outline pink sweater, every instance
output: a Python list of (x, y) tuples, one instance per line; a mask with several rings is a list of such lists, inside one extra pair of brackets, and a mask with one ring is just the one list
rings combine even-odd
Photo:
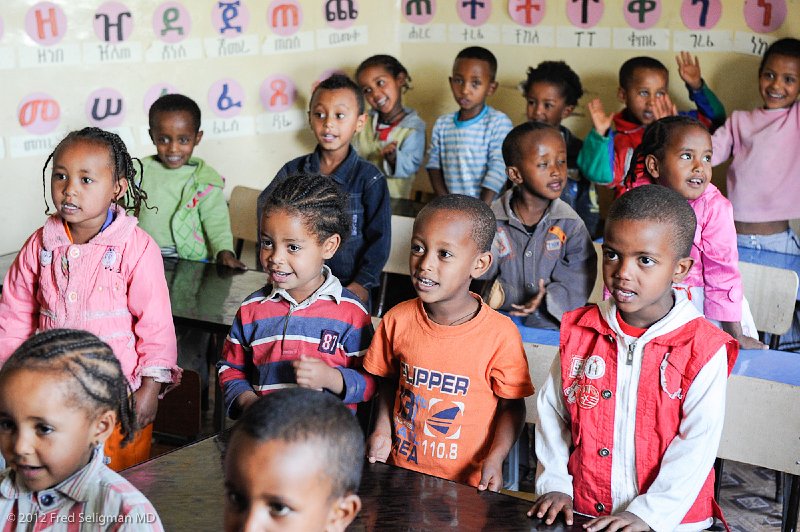
[(742, 287), (738, 264), (737, 240), (732, 211), (731, 204), (712, 183), (707, 188), (701, 196), (689, 202), (695, 212), (697, 219), (697, 225), (691, 253), (694, 263), (684, 282), (689, 286), (704, 287), (704, 314), (707, 318), (722, 321), (739, 322), (741, 318), (742, 300)]
[(180, 370), (176, 365), (177, 350), (169, 296), (159, 248), (153, 239), (137, 226), (136, 218), (126, 215), (122, 208), (115, 206), (115, 219), (109, 226), (86, 244), (74, 245), (69, 242), (60, 216), (54, 215), (27, 240), (6, 276), (0, 301), (0, 363), (8, 359), (16, 348), (35, 331), (57, 328), (73, 328), (87, 330), (97, 335), (111, 346), (134, 390), (139, 389), (142, 375), (157, 377), (170, 369), (173, 379), (179, 378)]
[(743, 222), (767, 222), (800, 218), (800, 126), (800, 103), (796, 102), (790, 108), (777, 110), (757, 109), (750, 111), (734, 111), (723, 126), (716, 130), (713, 136), (713, 153), (712, 164), (716, 165), (734, 156), (727, 174), (727, 195), (733, 206), (734, 219)]

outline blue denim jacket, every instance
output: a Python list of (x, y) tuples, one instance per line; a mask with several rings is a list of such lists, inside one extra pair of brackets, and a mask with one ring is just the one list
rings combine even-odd
[[(344, 242), (334, 256), (326, 262), (335, 276), (339, 278), (344, 286), (356, 281), (368, 290), (379, 285), (381, 273), (389, 255), (391, 240), (391, 214), (390, 199), (385, 176), (379, 169), (359, 156), (351, 146), (347, 157), (330, 176), (348, 196), (352, 222), (350, 234), (342, 235)], [(273, 180), (260, 195), (258, 201), (258, 220), (260, 221), (264, 202), (273, 189), (282, 179), (300, 172), (320, 174), (319, 146), (314, 152), (297, 158), (285, 164), (278, 172)]]

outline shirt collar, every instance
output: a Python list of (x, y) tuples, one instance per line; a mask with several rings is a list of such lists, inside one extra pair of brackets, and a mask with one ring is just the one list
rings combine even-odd
[(291, 295), (284, 289), (272, 286), (269, 295), (263, 301), (267, 301), (276, 302), (282, 299), (287, 301), (295, 310), (306, 308), (321, 298), (329, 298), (339, 304), (342, 298), (342, 285), (338, 278), (332, 274), (330, 269), (327, 265), (323, 265), (323, 275), (325, 279), (323, 283), (314, 293), (301, 303), (297, 303)]
[(460, 111), (456, 111), (453, 116), (454, 124), (458, 128), (468, 127), (483, 119), (487, 115), (489, 110), (489, 106), (484, 103), (482, 110), (474, 117), (470, 119), (462, 121), (458, 119)]
[[(329, 176), (337, 182), (341, 184), (346, 184), (350, 176), (354, 174), (353, 168), (358, 160), (358, 155), (351, 145), (348, 149), (348, 154), (342, 162)], [(320, 174), (320, 155), (321, 149), (318, 145), (307, 159), (304, 170), (309, 173)]]

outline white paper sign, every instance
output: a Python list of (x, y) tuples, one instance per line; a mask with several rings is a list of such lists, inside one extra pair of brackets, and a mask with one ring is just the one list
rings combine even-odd
[(202, 42), (198, 39), (186, 39), (186, 40), (174, 43), (168, 43), (160, 41), (156, 41), (149, 47), (145, 53), (145, 60), (150, 63), (189, 60), (199, 60), (203, 58), (203, 47)]
[(571, 26), (558, 26), (556, 33), (556, 46), (562, 48), (611, 48), (611, 29), (594, 27), (590, 29), (582, 29)]
[(255, 135), (255, 119), (251, 116), (237, 116), (232, 118), (215, 118), (202, 121), (202, 127), (205, 138), (229, 138)]
[(9, 145), (11, 157), (15, 158), (19, 158), (31, 156), (46, 156), (50, 154), (67, 133), (58, 130), (45, 135), (27, 135), (11, 136), (9, 139)]
[(470, 45), (491, 44), (500, 44), (501, 40), (500, 29), (498, 25), (492, 24), (485, 24), (476, 27), (463, 24), (450, 24), (448, 27), (448, 36), (450, 42)]
[(270, 134), (301, 130), (307, 127), (307, 115), (304, 111), (297, 109), (293, 109), (276, 113), (262, 113), (256, 117), (256, 132), (259, 134)]
[(305, 52), (314, 50), (314, 35), (313, 31), (298, 32), (290, 36), (270, 35), (264, 41), (261, 48), (262, 54), (281, 54), (289, 52)]
[(555, 28), (551, 26), (524, 27), (519, 25), (502, 25), (502, 44), (522, 46), (543, 47), (555, 47), (556, 43), (555, 38)]
[(142, 61), (142, 46), (140, 42), (126, 42), (116, 43), (97, 42), (93, 43), (84, 43), (82, 47), (83, 51), (83, 59), (84, 63), (93, 65), (103, 63), (134, 63)]
[(221, 37), (204, 39), (204, 44), (206, 56), (212, 58), (232, 57), (241, 56), (249, 56), (258, 54), (260, 49), (259, 43), (259, 39), (257, 35), (242, 35), (242, 36), (227, 38)]
[(447, 38), (447, 28), (445, 24), (433, 24), (419, 25), (404, 23), (398, 24), (398, 41), (405, 42), (437, 43), (446, 42)]
[(677, 52), (681, 51), (704, 52), (729, 52), (734, 50), (734, 43), (733, 32), (725, 30), (711, 30), (707, 31), (672, 31), (673, 44), (672, 49)]
[(63, 44), (65, 45), (45, 46), (22, 46), (18, 48), (18, 55), (20, 67), (24, 68), (41, 67), (45, 67), (54, 65), (63, 66), (73, 66), (81, 64), (81, 50), (79, 44)]
[(734, 51), (738, 53), (757, 56), (762, 56), (770, 44), (771, 44), (778, 38), (761, 34), (737, 31), (734, 38)]
[(613, 28), (613, 48), (618, 49), (645, 50), (670, 50), (670, 30), (659, 28), (643, 30), (636, 30), (629, 28)]
[(367, 26), (363, 25), (353, 26), (345, 30), (329, 28), (319, 29), (316, 30), (316, 44), (317, 48), (332, 48), (362, 45), (368, 44), (368, 31)]

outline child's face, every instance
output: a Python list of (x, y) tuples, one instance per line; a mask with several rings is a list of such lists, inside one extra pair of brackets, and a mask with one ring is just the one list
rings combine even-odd
[(517, 166), (507, 167), (506, 171), (510, 180), (529, 194), (550, 201), (560, 197), (567, 179), (567, 165), (566, 146), (562, 137), (557, 131), (534, 131), (527, 136), (523, 143), (524, 156), (522, 162)]
[(402, 106), (401, 95), (406, 76), (402, 73), (395, 77), (385, 68), (379, 65), (366, 67), (359, 75), (357, 82), (362, 90), (367, 103), (382, 116), (390, 116), (399, 110)]
[(74, 393), (58, 373), (17, 369), (5, 375), (0, 382), (0, 448), (8, 466), (14, 471), (18, 480), (30, 491), (39, 491), (53, 487), (69, 477), (89, 462), (94, 444), (104, 442), (114, 427), (115, 415), (110, 411), (91, 417), (85, 409), (74, 406)]
[(414, 225), (411, 243), (410, 272), (414, 289), (425, 305), (454, 303), (460, 300), (470, 301), (468, 291), (471, 280), (483, 274), (491, 264), (491, 253), (479, 250), (472, 236), (472, 223), (468, 216), (458, 211), (440, 209), (436, 209), (417, 217)]
[(260, 261), (268, 276), (268, 282), (275, 286), (286, 290), (298, 303), (304, 301), (320, 287), (324, 281), (322, 267), (325, 261), (333, 256), (340, 242), (338, 233), (319, 243), (317, 235), (310, 232), (302, 216), (283, 209), (274, 209), (265, 210), (261, 223)]
[(645, 164), (648, 171), (661, 184), (676, 191), (688, 200), (697, 199), (706, 189), (710, 181), (712, 173), (711, 159), (712, 155), (711, 136), (705, 129), (693, 126), (686, 126), (675, 130), (669, 136), (668, 142), (663, 149), (663, 156), (660, 161), (653, 155), (648, 155), (645, 160)]
[(460, 109), (460, 120), (467, 120), (476, 117), (483, 108), (487, 97), (493, 94), (497, 87), (497, 83), (492, 78), (489, 65), (486, 61), (470, 58), (458, 58), (454, 63), (452, 75), (449, 79), (452, 93)]
[(608, 221), (605, 230), (603, 249), (603, 280), (611, 294), (624, 321), (633, 327), (647, 328), (665, 316), (673, 306), (672, 283), (682, 281), (692, 265), (692, 258), (677, 258), (673, 243), (674, 235), (671, 228), (652, 220), (640, 220), (625, 219)]
[(204, 132), (195, 130), (192, 115), (187, 111), (168, 111), (157, 113), (154, 118), (154, 123), (149, 131), (151, 139), (156, 147), (158, 159), (167, 169), (177, 169), (188, 163), (193, 153), (194, 148), (199, 144)]
[(554, 84), (542, 81), (532, 83), (525, 96), (527, 103), (526, 113), (528, 121), (534, 121), (543, 122), (555, 127), (559, 126), (562, 120), (568, 117), (574, 109), (574, 106), (568, 105), (558, 86)]
[(668, 77), (666, 72), (657, 69), (637, 68), (634, 73), (627, 87), (619, 87), (618, 92), (618, 97), (626, 106), (633, 118), (641, 124), (647, 125), (655, 121), (654, 108), (655, 102), (668, 94)]
[(225, 531), (230, 532), (248, 530), (291, 531), (300, 530), (312, 532), (345, 530), (360, 508), (360, 500), (356, 494), (339, 497), (332, 495), (332, 482), (325, 470), (324, 458), (326, 454), (320, 450), (320, 442), (306, 441), (289, 442), (282, 440), (261, 441), (238, 431), (231, 440), (225, 457), (225, 485), (226, 493), (225, 516)]
[(59, 214), (69, 225), (70, 230), (76, 243), (84, 243), (99, 233), (100, 229), (105, 221), (110, 204), (124, 195), (128, 184), (127, 179), (121, 179), (115, 182), (109, 148), (102, 144), (78, 138), (62, 146), (54, 155), (51, 179), (51, 195), (54, 206)]
[(334, 90), (324, 89), (317, 90), (310, 104), (309, 123), (319, 145), (323, 151), (347, 154), (352, 137), (364, 127), (365, 115), (359, 113), (358, 102), (354, 93), (350, 89), (343, 88)]
[(789, 107), (797, 100), (800, 89), (800, 58), (781, 55), (772, 54), (767, 59), (759, 77), (759, 90), (766, 109), (776, 109)]

